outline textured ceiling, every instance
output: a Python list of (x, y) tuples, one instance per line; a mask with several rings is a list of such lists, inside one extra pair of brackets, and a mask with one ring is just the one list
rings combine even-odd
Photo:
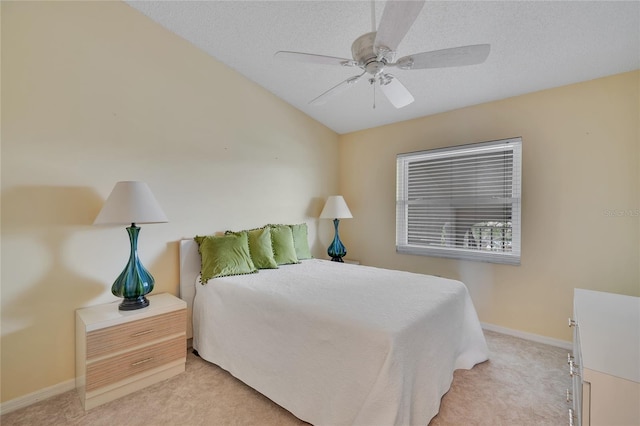
[[(397, 57), (414, 53), (472, 44), (491, 43), (491, 53), (484, 64), (456, 68), (392, 71), (415, 97), (415, 102), (401, 109), (395, 109), (376, 88), (374, 109), (374, 90), (365, 79), (325, 104), (311, 106), (308, 102), (331, 87), (360, 72), (358, 68), (287, 62), (273, 58), (277, 50), (288, 50), (351, 58), (351, 44), (356, 38), (372, 30), (370, 1), (306, 1), (127, 1), (131, 6), (320, 122), (341, 134), (540, 90), (633, 70), (640, 68), (640, 2), (583, 1), (428, 1), (399, 47)], [(377, 23), (382, 13), (385, 2), (375, 2)]]

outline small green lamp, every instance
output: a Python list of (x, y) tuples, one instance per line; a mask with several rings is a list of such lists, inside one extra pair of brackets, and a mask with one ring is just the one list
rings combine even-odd
[(320, 215), (320, 218), (329, 219), (333, 219), (335, 233), (334, 238), (331, 244), (328, 248), (327, 252), (332, 261), (343, 262), (342, 258), (346, 255), (347, 251), (340, 239), (338, 230), (339, 224), (339, 219), (344, 218), (351, 218), (353, 217), (344, 199), (341, 195), (336, 195), (328, 197), (328, 198)]
[(146, 183), (138, 181), (122, 181), (117, 183), (105, 203), (102, 209), (94, 221), (94, 225), (123, 224), (132, 224), (126, 228), (129, 236), (131, 250), (127, 265), (112, 285), (111, 293), (124, 299), (119, 306), (119, 310), (129, 311), (147, 307), (149, 302), (145, 295), (151, 292), (154, 286), (154, 279), (141, 263), (138, 256), (137, 247), (137, 240), (140, 229), (135, 223), (163, 223), (169, 221)]

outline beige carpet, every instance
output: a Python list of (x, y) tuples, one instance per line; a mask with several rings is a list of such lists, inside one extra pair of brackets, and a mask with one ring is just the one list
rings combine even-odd
[[(82, 409), (79, 399), (74, 390), (1, 416), (0, 421), (1, 426), (20, 425), (265, 425), (306, 425), (283, 409), (216, 366), (189, 354), (185, 373), (131, 395), (98, 407), (86, 413)], [(442, 399), (440, 412), (429, 425), (563, 425), (568, 423), (568, 407), (565, 401), (565, 391), (570, 385), (566, 361), (566, 350), (491, 332), (485, 332), (491, 353), (490, 360), (469, 370), (456, 371), (451, 389)]]

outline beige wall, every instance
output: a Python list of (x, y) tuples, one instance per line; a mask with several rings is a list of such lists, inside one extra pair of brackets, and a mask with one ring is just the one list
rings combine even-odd
[[(572, 311), (572, 292), (575, 287), (640, 296), (640, 218), (638, 214), (640, 186), (639, 92), (640, 72), (633, 72), (522, 96), (340, 136), (341, 190), (355, 218), (341, 223), (341, 236), (351, 257), (367, 264), (438, 275), (462, 280), (468, 286), (481, 320), (499, 326), (564, 340), (572, 340), (566, 322)], [(521, 135), (523, 142), (522, 249), (521, 266), (513, 266), (396, 254), (395, 249), (395, 154), (454, 145), (507, 138)]]
[(1, 363), (2, 401), (7, 401), (74, 378), (74, 309), (84, 306), (116, 300), (110, 293), (111, 284), (126, 263), (129, 247), (125, 226), (97, 227), (90, 225), (117, 180), (142, 180), (148, 183), (170, 220), (167, 224), (142, 225), (139, 243), (140, 258), (156, 278), (156, 292), (178, 292), (178, 240), (193, 235), (262, 225), (269, 222), (309, 222), (314, 254), (321, 255), (331, 236), (329, 223), (323, 241), (317, 237), (318, 217), (324, 198), (337, 190), (338, 135), (165, 30), (125, 4), (118, 2), (2, 2), (2, 233), (1, 310), (2, 320)]
[[(178, 239), (196, 234), (261, 225), (267, 222), (309, 222), (314, 255), (322, 256), (331, 234), (331, 225), (316, 221), (324, 198), (340, 189), (355, 217), (341, 223), (341, 234), (351, 257), (373, 265), (436, 274), (465, 281), (483, 322), (569, 341), (566, 319), (571, 313), (572, 288), (580, 287), (640, 295), (640, 217), (629, 214), (611, 218), (604, 213), (639, 209), (639, 72), (635, 72), (454, 111), (340, 137), (121, 3), (1, 2), (2, 28), (2, 142), (1, 401), (6, 401), (74, 378), (73, 310), (80, 307), (114, 300), (109, 287), (126, 262), (129, 245), (124, 227), (97, 228), (90, 225), (117, 180), (136, 179), (147, 181), (170, 219), (169, 224), (143, 225), (138, 248), (143, 262), (156, 277), (156, 292), (178, 293)], [(395, 254), (395, 157), (396, 153), (510, 137), (523, 137), (523, 231), (522, 266), (509, 266)]]

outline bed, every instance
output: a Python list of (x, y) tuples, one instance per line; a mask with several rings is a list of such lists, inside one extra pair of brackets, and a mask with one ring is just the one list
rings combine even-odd
[(476, 312), (465, 285), (457, 281), (431, 276), (316, 259), (310, 259), (253, 274), (215, 278), (204, 285), (199, 282), (200, 259), (197, 242), (183, 239), (180, 249), (180, 292), (192, 312), (193, 324), (193, 347), (202, 358), (219, 366), (303, 420), (315, 425), (426, 425), (438, 413), (441, 398), (450, 388), (454, 369), (468, 369), (488, 359), (488, 350)]

